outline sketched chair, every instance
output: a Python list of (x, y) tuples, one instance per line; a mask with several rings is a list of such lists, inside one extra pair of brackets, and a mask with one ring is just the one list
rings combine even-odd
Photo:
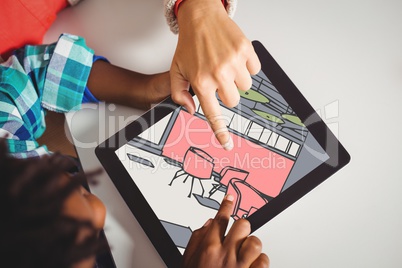
[(188, 177), (192, 178), (190, 191), (188, 197), (191, 197), (194, 181), (195, 178), (199, 180), (202, 190), (201, 196), (205, 195), (204, 194), (204, 188), (201, 181), (202, 180), (210, 179), (213, 171), (214, 165), (214, 160), (209, 154), (202, 150), (198, 148), (194, 147), (190, 147), (186, 152), (184, 156), (182, 169), (178, 170), (175, 174), (172, 180), (169, 184), (170, 187), (174, 180), (179, 177), (183, 175), (187, 175), (183, 182), (184, 183)]
[(233, 210), (232, 217), (236, 220), (243, 218), (250, 215), (263, 206), (268, 203), (271, 198), (262, 193), (252, 186), (245, 181), (237, 179), (232, 179), (228, 185), (227, 194), (232, 194), (235, 198), (235, 205)]
[(237, 168), (230, 166), (226, 166), (221, 170), (220, 175), (220, 176), (215, 178), (215, 180), (219, 183), (213, 184), (213, 188), (209, 191), (209, 197), (211, 197), (215, 192), (219, 190), (225, 192), (229, 183), (232, 179), (239, 179), (244, 181), (250, 173), (248, 171)]

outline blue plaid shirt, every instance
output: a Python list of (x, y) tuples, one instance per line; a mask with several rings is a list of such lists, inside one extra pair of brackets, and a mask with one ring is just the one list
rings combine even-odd
[(93, 50), (87, 47), (83, 38), (66, 34), (62, 34), (57, 43), (49, 45), (28, 46), (16, 51), (8, 60), (0, 64), (0, 137), (6, 137), (10, 152), (14, 156), (23, 158), (43, 155), (48, 153), (46, 146), (39, 146), (36, 140), (42, 135), (45, 129), (45, 109), (60, 112), (65, 112), (80, 109), (83, 99), (96, 100), (85, 86), (87, 82), (94, 58)]

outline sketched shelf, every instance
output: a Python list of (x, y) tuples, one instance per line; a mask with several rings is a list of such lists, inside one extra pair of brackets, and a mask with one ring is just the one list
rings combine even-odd
[(289, 114), (282, 114), (282, 117), (287, 120), (295, 124), (300, 126), (305, 127), (305, 125), (304, 125), (299, 117), (295, 115)]
[(260, 103), (269, 103), (269, 99), (262, 94), (252, 89), (247, 90), (249, 91), (245, 91), (239, 90), (239, 92), (240, 96), (246, 99), (252, 100), (252, 101)]
[(260, 110), (254, 109), (252, 109), (253, 112), (264, 119), (278, 124), (283, 124), (284, 122), (283, 120), (271, 114)]

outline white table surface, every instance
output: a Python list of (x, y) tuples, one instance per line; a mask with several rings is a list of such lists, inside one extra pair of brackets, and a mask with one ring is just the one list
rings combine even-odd
[[(276, 268), (303, 267), (402, 267), (402, 177), (399, 168), (402, 164), (401, 117), (402, 82), (402, 0), (349, 0), (327, 1), (312, 0), (296, 1), (239, 0), (238, 9), (234, 19), (250, 39), (260, 40), (316, 110), (320, 110), (322, 117), (337, 134), (353, 158), (351, 163), (264, 226), (255, 233), (264, 243), (263, 251), (270, 256), (271, 266)], [(177, 37), (170, 33), (164, 21), (161, 0), (86, 0), (77, 6), (63, 11), (45, 37), (46, 42), (55, 41), (60, 33), (68, 32), (84, 36), (91, 47), (99, 54), (107, 56), (114, 64), (142, 72), (150, 73), (168, 70), (174, 51)], [(106, 204), (108, 210), (106, 231), (118, 267), (163, 267), (163, 262), (130, 212), (107, 175), (102, 174), (99, 185), (92, 189)], [(95, 109), (92, 104), (81, 111), (67, 115), (68, 127), (77, 146), (77, 151), (86, 171), (101, 166), (94, 153), (94, 147), (143, 112), (120, 106), (101, 105), (100, 109)], [(116, 125), (105, 125), (102, 116), (115, 119)]]

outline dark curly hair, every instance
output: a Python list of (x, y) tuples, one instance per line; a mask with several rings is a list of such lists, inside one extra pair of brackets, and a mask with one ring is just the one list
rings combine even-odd
[[(62, 210), (66, 198), (85, 181), (85, 175), (79, 172), (71, 175), (71, 179), (64, 185), (60, 183), (60, 177), (74, 167), (74, 163), (68, 158), (56, 153), (50, 156), (45, 156), (41, 158), (17, 159), (10, 156), (4, 140), (0, 139), (0, 209), (1, 213), (0, 228), (0, 267), (38, 267), (42, 268), (53, 267), (61, 268), (71, 266), (79, 261), (97, 253), (106, 247), (98, 239), (98, 232), (94, 227), (91, 222), (79, 220), (62, 214)], [(78, 232), (83, 228), (89, 230), (90, 234), (84, 241), (77, 243)]]

